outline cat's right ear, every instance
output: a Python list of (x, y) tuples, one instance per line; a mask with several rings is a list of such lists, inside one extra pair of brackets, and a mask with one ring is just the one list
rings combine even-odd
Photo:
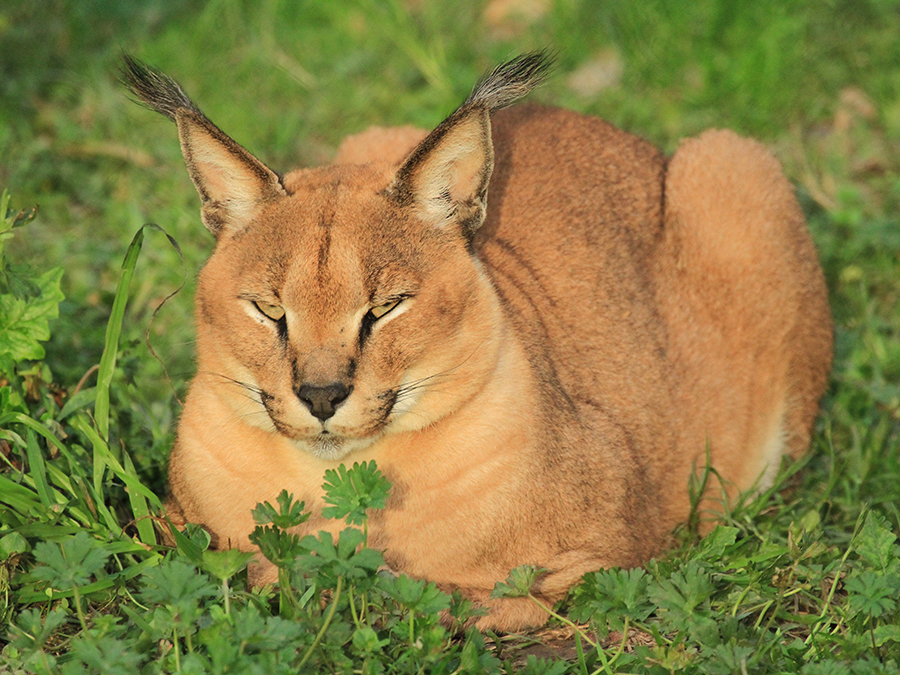
[(218, 128), (199, 110), (176, 82), (160, 71), (124, 54), (122, 73), (124, 83), (137, 98), (149, 107), (175, 121), (178, 127), (182, 153), (189, 173), (202, 201), (201, 212), (204, 225), (217, 237), (241, 231), (248, 223), (258, 207), (286, 194), (279, 176)]

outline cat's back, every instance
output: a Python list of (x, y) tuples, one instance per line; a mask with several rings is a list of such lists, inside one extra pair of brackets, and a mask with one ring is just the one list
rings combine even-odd
[[(662, 235), (665, 158), (653, 145), (602, 120), (561, 109), (525, 104), (494, 114), (492, 132), (495, 151), (495, 168), (490, 184), (487, 216), (474, 241), (478, 256), (487, 265), (501, 293), (515, 314), (529, 313), (527, 306), (541, 314), (544, 323), (560, 322), (568, 330), (581, 326), (594, 333), (604, 317), (615, 317), (617, 323), (653, 303), (652, 254)], [(525, 303), (513, 299), (520, 294)]]
[[(477, 251), (539, 371), (541, 381), (550, 383), (549, 400), (568, 401), (575, 414), (597, 408), (631, 426), (634, 432), (665, 408), (665, 331), (656, 312), (655, 283), (651, 262), (653, 251), (661, 239), (665, 158), (653, 145), (602, 120), (561, 109), (532, 105), (522, 105), (496, 113), (491, 121), (496, 163), (490, 186), (487, 217), (475, 240)], [(634, 400), (646, 403), (635, 413)]]
[[(550, 244), (543, 256), (574, 238), (587, 250), (628, 243), (637, 254), (653, 245), (661, 234), (666, 159), (660, 151), (646, 140), (617, 128), (605, 120), (559, 108), (524, 103), (492, 115), (492, 134), (495, 164), (490, 184), (490, 201), (486, 219), (476, 237), (480, 245), (491, 239), (501, 239), (537, 251)], [(562, 251), (568, 258), (571, 252), (564, 247)]]

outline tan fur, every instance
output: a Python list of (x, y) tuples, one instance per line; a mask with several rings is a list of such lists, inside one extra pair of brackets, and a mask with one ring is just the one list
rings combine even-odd
[[(220, 545), (250, 550), (251, 508), (287, 489), (319, 514), (324, 471), (339, 464), (374, 459), (394, 486), (386, 510), (371, 516), (370, 537), (394, 570), (456, 588), (492, 609), (479, 626), (506, 630), (544, 623), (545, 611), (524, 600), (490, 600), (491, 589), (516, 566), (529, 562), (549, 569), (536, 586), (539, 598), (553, 604), (586, 572), (602, 567), (639, 565), (666, 547), (671, 529), (689, 516), (688, 477), (704, 465), (707, 448), (724, 485), (711, 485), (706, 506), (715, 508), (723, 486), (730, 498), (770, 480), (784, 453), (794, 457), (805, 450), (831, 362), (831, 324), (822, 275), (797, 202), (775, 159), (761, 145), (725, 131), (711, 131), (683, 143), (669, 162), (651, 145), (600, 120), (553, 108), (523, 105), (488, 116), (475, 102), (451, 119), (443, 136), (412, 130), (373, 130), (344, 142), (336, 165), (288, 173), (277, 191), (252, 163), (239, 183), (239, 209), (218, 197), (215, 212), (228, 214), (226, 226), (217, 226), (217, 248), (201, 274), (197, 293), (198, 363), (169, 466), (173, 515), (208, 527)], [(194, 182), (228, 185), (241, 154), (189, 126), (185, 155), (216, 160), (232, 175), (200, 167)], [(303, 384), (322, 394), (330, 386), (354, 387), (323, 423), (301, 399)], [(408, 295), (360, 338), (365, 313)], [(284, 332), (255, 308), (252, 302), (284, 307)], [(301, 532), (343, 527), (314, 515)], [(390, 394), (405, 384), (414, 387), (385, 413)], [(483, 225), (484, 184), (491, 177)]]
[(374, 126), (363, 132), (348, 137), (343, 140), (334, 159), (332, 164), (364, 164), (374, 161), (398, 165), (404, 160), (411, 150), (427, 136), (427, 131), (410, 126), (388, 128)]

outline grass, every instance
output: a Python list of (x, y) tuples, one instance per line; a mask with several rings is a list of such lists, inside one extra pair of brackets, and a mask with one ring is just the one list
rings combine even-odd
[[(5, 275), (0, 288), (0, 457), (0, 624), (0, 669), (12, 672), (297, 672), (469, 672), (580, 673), (895, 672), (900, 661), (898, 626), (900, 502), (900, 311), (900, 171), (900, 53), (895, 49), (900, 3), (888, 1), (760, 2), (520, 2), (521, 13), (498, 16), (499, 3), (360, 1), (337, 3), (136, 1), (119, 3), (12, 0), (0, 9), (0, 185), (10, 190), (14, 209), (41, 205), (35, 220), (0, 235)], [(485, 70), (512, 54), (550, 45), (559, 51), (558, 72), (536, 99), (599, 115), (672, 151), (680, 138), (710, 126), (727, 126), (762, 139), (778, 153), (797, 189), (825, 268), (835, 320), (837, 358), (810, 457), (787, 472), (779, 489), (735, 510), (712, 536), (700, 541), (684, 531), (679, 548), (641, 572), (603, 571), (587, 576), (546, 631), (530, 637), (451, 635), (436, 622), (441, 609), (463, 618), (468, 608), (422, 584), (385, 580), (373, 571), (374, 558), (352, 561), (359, 541), (291, 540), (280, 533), (280, 504), (267, 515), (272, 556), (301, 561), (281, 568), (295, 587), (278, 595), (248, 590), (243, 560), (214, 555), (198, 531), (180, 539), (174, 550), (157, 547), (152, 518), (164, 489), (164, 465), (185, 384), (192, 371), (192, 281), (213, 243), (199, 222), (197, 197), (183, 170), (173, 126), (128, 101), (116, 81), (118, 53), (125, 48), (176, 77), (216, 123), (276, 169), (326, 162), (343, 136), (374, 124), (437, 125)], [(151, 227), (140, 251), (129, 245), (140, 228), (151, 221), (166, 229), (184, 254)], [(528, 570), (519, 570), (499, 593), (528, 593)], [(7, 324), (25, 306), (35, 308), (29, 323)], [(161, 360), (154, 360), (143, 339), (148, 332)], [(159, 302), (185, 282), (185, 288), (158, 310)]]

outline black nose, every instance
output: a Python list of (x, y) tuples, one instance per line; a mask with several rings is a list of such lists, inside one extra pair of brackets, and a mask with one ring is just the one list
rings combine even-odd
[(310, 411), (313, 416), (324, 422), (335, 414), (336, 409), (351, 393), (352, 387), (339, 382), (334, 382), (323, 386), (308, 384), (301, 385), (297, 392), (298, 397)]

